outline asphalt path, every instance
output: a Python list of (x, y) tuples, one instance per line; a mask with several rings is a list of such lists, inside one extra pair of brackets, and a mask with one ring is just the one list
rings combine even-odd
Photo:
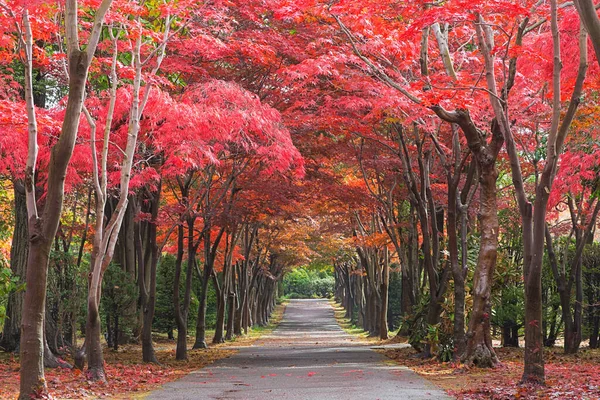
[(447, 394), (409, 369), (398, 365), (342, 330), (335, 320), (333, 308), (327, 300), (293, 300), (287, 305), (283, 319), (277, 328), (269, 335), (264, 336), (252, 346), (240, 348), (239, 352), (229, 358), (220, 360), (177, 381), (167, 384), (149, 395), (148, 399), (172, 400), (203, 399), (246, 399), (250, 400), (285, 399), (328, 400), (383, 399), (452, 399)]

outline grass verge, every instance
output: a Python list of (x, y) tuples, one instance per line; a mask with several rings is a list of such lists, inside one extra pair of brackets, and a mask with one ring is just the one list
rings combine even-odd
[(359, 340), (372, 345), (380, 345), (388, 342), (386, 340), (382, 340), (377, 336), (369, 336), (369, 333), (360, 327), (353, 324), (351, 320), (345, 316), (346, 312), (342, 305), (338, 303), (331, 299), (330, 302), (334, 310), (334, 315), (337, 322), (340, 327), (347, 333), (354, 336), (359, 339)]

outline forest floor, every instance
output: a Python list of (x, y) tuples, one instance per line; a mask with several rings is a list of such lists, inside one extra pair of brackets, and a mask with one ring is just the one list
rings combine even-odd
[(390, 334), (391, 338), (383, 341), (377, 337), (369, 337), (367, 332), (353, 325), (344, 317), (345, 311), (339, 304), (332, 303), (338, 323), (348, 333), (358, 336), (361, 340), (374, 346), (377, 351), (400, 364), (407, 367), (459, 400), (507, 400), (512, 399), (535, 400), (596, 400), (600, 399), (600, 349), (582, 348), (576, 355), (564, 355), (561, 347), (545, 348), (544, 353), (546, 364), (546, 386), (532, 386), (519, 384), (523, 369), (524, 348), (495, 348), (501, 364), (492, 369), (466, 368), (461, 364), (449, 362), (439, 362), (436, 358), (424, 359), (416, 357), (417, 353), (409, 346), (397, 348), (398, 344), (407, 343), (407, 339)]
[[(155, 352), (160, 365), (141, 363), (142, 355), (141, 344), (120, 345), (118, 351), (104, 348), (105, 366), (108, 382), (104, 384), (94, 383), (87, 380), (85, 373), (74, 369), (46, 369), (45, 376), (49, 391), (55, 399), (109, 398), (114, 399), (135, 399), (144, 397), (147, 393), (166, 383), (179, 379), (193, 371), (200, 369), (220, 359), (227, 358), (236, 353), (238, 347), (250, 346), (263, 335), (272, 332), (281, 320), (285, 309), (285, 304), (277, 306), (267, 327), (255, 327), (246, 335), (222, 344), (210, 345), (209, 349), (188, 350), (188, 361), (175, 361), (176, 342), (161, 335), (154, 338)], [(0, 399), (13, 399), (18, 396), (19, 386), (19, 358), (13, 354), (0, 352)], [(188, 342), (188, 349), (193, 346), (193, 336)], [(213, 332), (207, 332), (207, 339), (211, 340)], [(65, 361), (72, 363), (72, 359), (65, 358)]]
[(540, 387), (519, 384), (523, 369), (523, 348), (495, 348), (501, 364), (492, 369), (466, 368), (460, 364), (440, 362), (434, 359), (423, 359), (415, 358), (415, 351), (411, 348), (378, 350), (388, 357), (408, 367), (438, 386), (446, 390), (446, 392), (460, 400), (553, 399), (585, 400), (600, 399), (600, 351), (584, 348), (576, 355), (564, 355), (561, 348), (556, 347), (551, 349), (545, 349), (546, 371), (546, 386)]

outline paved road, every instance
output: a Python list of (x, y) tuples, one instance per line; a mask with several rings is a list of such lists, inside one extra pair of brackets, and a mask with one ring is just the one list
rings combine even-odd
[(282, 322), (272, 334), (264, 337), (253, 346), (244, 348), (230, 358), (221, 360), (178, 381), (167, 384), (160, 390), (152, 393), (148, 398), (164, 400), (209, 399), (291, 399), (295, 400), (400, 399), (451, 399), (445, 393), (407, 368), (399, 366), (344, 332), (335, 321), (332, 306), (325, 300), (293, 300), (288, 304)]

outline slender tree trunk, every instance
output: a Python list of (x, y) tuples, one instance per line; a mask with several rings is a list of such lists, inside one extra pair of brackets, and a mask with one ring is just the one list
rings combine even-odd
[(187, 326), (180, 307), (180, 283), (184, 251), (184, 228), (182, 224), (178, 228), (178, 249), (176, 261), (174, 282), (173, 295), (173, 299), (175, 318), (178, 334), (176, 352), (176, 360), (185, 360), (187, 356), (186, 348)]
[(239, 278), (239, 283), (238, 288), (239, 288), (237, 300), (237, 307), (235, 311), (234, 326), (234, 335), (242, 335), (243, 323), (247, 299), (247, 266), (248, 264), (245, 259), (239, 266), (238, 270)]
[(599, 306), (591, 306), (591, 311), (590, 309), (591, 316), (590, 320), (591, 324), (591, 328), (589, 346), (592, 349), (597, 349), (599, 346), (600, 324), (600, 316), (598, 316), (598, 310)]
[(208, 283), (210, 278), (211, 273), (208, 266), (204, 265), (203, 278), (201, 288), (201, 292), (199, 302), (198, 315), (196, 325), (196, 337), (193, 349), (204, 348), (208, 348), (206, 341), (206, 322), (207, 300)]
[(380, 310), (379, 325), (379, 331), (380, 339), (384, 340), (388, 338), (388, 317), (389, 281), (389, 263), (387, 254), (383, 256), (385, 257), (382, 274), (383, 274), (381, 288), (380, 286), (381, 300)]
[(215, 333), (212, 342), (214, 344), (224, 343), (224, 333), (225, 313), (227, 301), (227, 296), (226, 292), (227, 288), (225, 275), (228, 273), (225, 269), (223, 272), (223, 286), (219, 287), (218, 281), (218, 277), (213, 273), (213, 280), (217, 296), (217, 311), (216, 318)]
[[(20, 283), (25, 282), (26, 271), (28, 256), (28, 251), (27, 206), (24, 185), (19, 181), (15, 181), (13, 185), (14, 187), (14, 205), (15, 221), (10, 252), (10, 265), (13, 277), (18, 277)], [(19, 347), (21, 315), (24, 296), (24, 291), (17, 291), (9, 295), (2, 335), (0, 338), (0, 346), (6, 351), (17, 351)]]
[[(143, 321), (142, 332), (142, 354), (144, 362), (153, 363), (159, 363), (156, 358), (152, 340), (152, 325), (155, 312), (156, 298), (156, 280), (158, 261), (159, 257), (158, 248), (156, 241), (156, 222), (154, 219), (149, 223), (152, 225), (149, 229), (150, 244), (151, 248), (150, 277), (150, 284), (148, 290), (147, 296), (144, 296), (142, 304)], [(158, 200), (156, 198), (152, 208), (158, 210)], [(155, 196), (159, 196), (160, 190), (159, 184), (159, 190)]]
[(226, 327), (227, 325), (226, 331), (226, 335), (225, 340), (232, 340), (234, 335), (234, 330), (233, 332), (234, 324), (234, 316), (236, 309), (237, 297), (234, 292), (230, 292), (228, 297), (227, 318)]

